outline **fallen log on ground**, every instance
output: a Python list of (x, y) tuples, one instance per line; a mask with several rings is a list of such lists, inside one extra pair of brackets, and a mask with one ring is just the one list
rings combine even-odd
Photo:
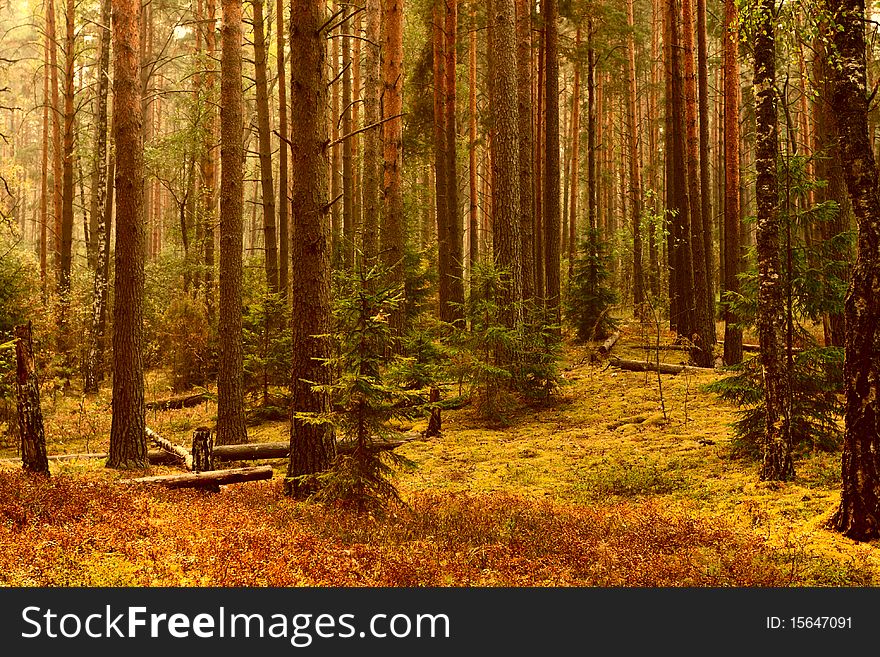
[[(51, 462), (53, 461), (64, 462), (62, 461), (105, 459), (109, 457), (108, 453), (87, 452), (89, 453), (77, 453), (48, 455), (47, 460)], [(167, 465), (179, 463), (178, 457), (163, 450), (148, 450), (148, 460), (151, 465)], [(0, 459), (0, 464), (17, 464), (21, 462), (21, 458), (8, 458), (4, 459)]]
[(144, 477), (120, 480), (119, 483), (137, 483), (156, 484), (172, 488), (201, 488), (216, 489), (221, 485), (271, 479), (273, 475), (273, 470), (271, 466), (256, 466), (250, 467), (194, 473)]
[(617, 342), (621, 338), (621, 333), (618, 331), (613, 334), (604, 341), (602, 345), (598, 349), (599, 353), (603, 355), (609, 354), (612, 349)]
[(714, 368), (706, 368), (683, 365), (645, 361), (624, 360), (615, 357), (610, 364), (624, 370), (640, 372), (651, 371), (659, 371), (659, 373), (676, 375), (685, 371), (697, 373), (704, 373), (715, 372)]
[(191, 453), (183, 447), (174, 444), (170, 441), (158, 435), (148, 427), (144, 429), (146, 437), (153, 441), (160, 449), (175, 457), (180, 464), (185, 466), (188, 470), (192, 470), (193, 460)]
[(145, 402), (145, 410), (177, 410), (194, 407), (209, 399), (208, 393), (198, 393), (193, 395)]
[[(241, 461), (254, 460), (287, 458), (289, 453), (289, 442), (272, 442), (268, 443), (255, 443), (236, 445), (228, 445), (214, 446), (212, 455), (215, 462)], [(399, 438), (386, 440), (373, 441), (372, 448), (377, 451), (392, 450), (406, 443), (421, 438), (420, 432), (408, 432)], [(347, 453), (353, 451), (354, 443), (341, 441), (337, 445), (338, 453)]]

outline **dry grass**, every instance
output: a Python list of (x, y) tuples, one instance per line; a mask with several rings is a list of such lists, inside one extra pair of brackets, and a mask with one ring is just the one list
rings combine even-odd
[[(759, 483), (756, 464), (729, 456), (729, 426), (735, 410), (699, 389), (716, 374), (663, 376), (664, 420), (655, 374), (626, 372), (589, 362), (587, 346), (568, 349), (565, 383), (554, 406), (521, 410), (507, 428), (487, 428), (470, 408), (444, 413), (444, 435), (439, 439), (409, 443), (399, 450), (419, 467), (400, 476), (397, 483), (409, 506), (379, 519), (289, 500), (280, 495), (280, 481), (229, 486), (221, 494), (124, 488), (111, 483), (120, 476), (91, 461), (54, 464), (51, 481), (27, 480), (8, 465), (0, 473), (0, 584), (13, 585), (580, 585), (692, 586), (870, 585), (875, 583), (878, 547), (852, 542), (822, 528), (839, 500), (839, 455), (817, 454), (797, 462), (797, 480), (784, 484)], [(50, 453), (107, 450), (109, 407), (106, 392), (97, 398), (59, 397), (45, 402)], [(174, 441), (187, 446), (193, 427), (213, 423), (216, 406), (212, 402), (189, 410), (148, 413), (148, 426)], [(627, 327), (615, 355), (644, 359), (641, 330)], [(249, 429), (253, 441), (285, 440), (286, 423), (268, 423)], [(147, 398), (169, 396), (161, 375), (151, 373)], [(680, 362), (682, 352), (662, 352), (663, 361)]]

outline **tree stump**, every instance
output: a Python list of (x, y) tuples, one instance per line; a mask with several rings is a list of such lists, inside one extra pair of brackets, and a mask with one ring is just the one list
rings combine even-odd
[(43, 421), (39, 396), (39, 386), (35, 369), (32, 339), (32, 325), (30, 321), (28, 324), (15, 327), (17, 369), (16, 374), (17, 406), (23, 469), (48, 476), (49, 471)]
[(192, 469), (195, 473), (213, 470), (213, 435), (210, 428), (206, 427), (199, 427), (194, 430), (192, 445)]
[(429, 401), (433, 405), (430, 411), (429, 423), (425, 432), (425, 437), (435, 437), (440, 435), (441, 431), (441, 410), (437, 403), (440, 399), (440, 392), (438, 387), (432, 387), (430, 391)]

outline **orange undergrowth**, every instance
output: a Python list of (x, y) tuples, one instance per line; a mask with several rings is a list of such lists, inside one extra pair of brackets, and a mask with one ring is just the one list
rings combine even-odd
[(231, 487), (218, 494), (127, 487), (62, 475), (48, 480), (15, 472), (0, 472), (0, 585), (260, 586), (315, 585), (370, 586), (518, 585), (637, 586), (771, 586), (795, 583), (762, 539), (741, 528), (694, 518), (650, 502), (630, 502), (588, 507), (495, 494), (417, 494), (408, 506), (379, 519), (314, 504), (297, 503), (283, 496), (277, 483), (258, 483)]

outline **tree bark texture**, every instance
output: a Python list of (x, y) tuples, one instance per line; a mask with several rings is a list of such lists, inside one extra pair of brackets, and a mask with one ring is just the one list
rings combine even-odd
[(19, 431), (21, 442), (22, 465), (25, 470), (49, 476), (49, 470), (45, 440), (44, 427), (39, 394), (39, 383), (36, 372), (32, 336), (32, 326), (30, 322), (28, 324), (16, 326), (14, 330), (16, 341), (16, 391)]
[(220, 125), (221, 129), (220, 261), (218, 335), (219, 339), (217, 444), (242, 444), (247, 441), (244, 400), (242, 334), (243, 210), (243, 175), (244, 153), (242, 76), (242, 0), (222, 0), (221, 89)]
[(113, 3), (114, 115), (115, 147), (118, 154), (115, 165), (115, 180), (117, 215), (116, 230), (113, 329), (113, 373), (112, 414), (108, 467), (127, 469), (148, 467), (144, 412), (143, 329), (145, 247), (143, 121), (141, 94), (140, 28), (141, 6), (139, 0), (118, 0)]
[(309, 0), (292, 4), (290, 27), (291, 51), (298, 53), (298, 66), (291, 66), (291, 90), (290, 99), (292, 158), (292, 208), (293, 228), (291, 256), (292, 339), (291, 422), (290, 455), (285, 491), (295, 496), (304, 497), (315, 491), (315, 483), (307, 477), (328, 469), (337, 454), (332, 426), (305, 421), (298, 413), (327, 413), (331, 408), (328, 394), (313, 389), (313, 383), (326, 383), (328, 374), (326, 366), (318, 359), (330, 356), (326, 336), (329, 331), (331, 314), (330, 289), (330, 244), (328, 226), (328, 138), (325, 34), (319, 29), (326, 21), (321, 0)]
[(833, 43), (837, 52), (834, 62), (833, 110), (839, 141), (838, 145), (854, 216), (858, 226), (857, 256), (845, 304), (846, 337), (844, 374), (845, 390), (845, 429), (842, 465), (842, 492), (840, 506), (832, 520), (832, 527), (855, 541), (880, 538), (880, 360), (877, 355), (880, 344), (880, 199), (877, 167), (868, 134), (866, 69), (864, 28), (865, 12), (864, 0), (827, 0), (834, 22), (840, 29), (833, 31)]
[(790, 391), (781, 338), (785, 330), (785, 313), (783, 275), (779, 253), (780, 219), (778, 209), (777, 159), (778, 155), (778, 122), (776, 112), (775, 69), (775, 19), (772, 0), (758, 0), (754, 49), (754, 79), (756, 114), (756, 185), (757, 217), (756, 232), (759, 288), (757, 322), (764, 379), (766, 427), (761, 474), (763, 480), (789, 480), (794, 474), (791, 451), (790, 420)]

